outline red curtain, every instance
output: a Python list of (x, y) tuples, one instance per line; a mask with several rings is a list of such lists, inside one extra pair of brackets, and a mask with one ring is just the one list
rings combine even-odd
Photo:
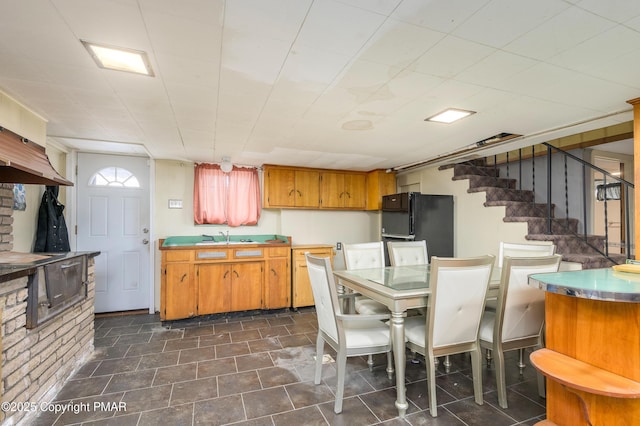
[(257, 224), (261, 211), (259, 175), (257, 169), (249, 168), (234, 167), (230, 173), (226, 174), (220, 170), (219, 164), (196, 164), (194, 179), (194, 219), (197, 224), (226, 224), (230, 226), (251, 225)]

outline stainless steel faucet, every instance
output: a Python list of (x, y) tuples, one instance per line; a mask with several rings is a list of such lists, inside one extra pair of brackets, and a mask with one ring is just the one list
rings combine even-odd
[(229, 235), (229, 231), (226, 231), (226, 235), (223, 231), (219, 231), (220, 234), (225, 238), (225, 242), (228, 243), (229, 243), (230, 240)]

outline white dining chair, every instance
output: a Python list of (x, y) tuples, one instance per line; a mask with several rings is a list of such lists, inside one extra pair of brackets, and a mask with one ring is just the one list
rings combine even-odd
[(427, 251), (427, 245), (425, 240), (418, 241), (388, 241), (387, 245), (389, 256), (390, 266), (420, 265), (429, 263)]
[[(384, 257), (384, 250), (383, 241), (377, 242), (363, 243), (343, 244), (343, 251), (345, 266), (347, 270), (351, 270), (371, 268), (381, 268), (385, 266)], [(355, 311), (362, 314), (390, 314), (388, 307), (365, 296), (357, 296), (355, 299)]]
[[(516, 258), (529, 257), (536, 257), (549, 256), (555, 254), (556, 247), (552, 242), (532, 243), (518, 243), (500, 242), (498, 258), (498, 268), (502, 268), (503, 266), (504, 257), (507, 256)], [(491, 311), (495, 312), (497, 304), (497, 298), (487, 301), (485, 309)], [(521, 370), (525, 367), (524, 360), (524, 349), (519, 352), (518, 366)], [(491, 350), (487, 348), (486, 355), (487, 362), (490, 363), (492, 358)]]
[(481, 351), (478, 341), (478, 331), (484, 308), (485, 300), (495, 259), (491, 254), (473, 258), (440, 258), (434, 255), (431, 259), (429, 286), (431, 290), (426, 318), (421, 316), (407, 318), (405, 322), (405, 333), (408, 348), (424, 355), (427, 373), (429, 408), (432, 416), (437, 417), (435, 365), (436, 357), (468, 352), (471, 354), (474, 395), (476, 404), (483, 405)]
[(518, 243), (500, 242), (498, 258), (498, 267), (503, 268), (503, 261), (505, 256), (514, 257), (531, 257), (550, 256), (554, 254), (556, 247), (552, 242), (534, 243)]
[[(562, 258), (561, 254), (542, 257), (516, 258), (506, 256), (504, 260), (497, 302), (497, 309), (493, 311), (485, 310), (481, 323), (479, 337), (480, 347), (493, 351), (499, 405), (503, 408), (508, 408), (507, 401), (504, 358), (504, 352), (518, 349), (522, 351), (526, 348), (535, 346), (543, 347), (542, 334), (545, 312), (544, 306), (545, 292), (534, 287), (528, 286), (528, 275), (538, 273), (557, 272)], [(539, 393), (544, 394), (544, 385), (542, 376), (538, 374)]]
[(391, 342), (389, 326), (381, 321), (388, 319), (388, 315), (342, 314), (330, 261), (328, 258), (315, 257), (306, 253), (307, 267), (315, 303), (318, 326), (314, 384), (320, 384), (322, 372), (324, 346), (325, 342), (336, 351), (337, 383), (334, 413), (340, 413), (342, 409), (346, 371), (346, 361), (347, 357), (387, 353), (388, 363), (391, 364)]

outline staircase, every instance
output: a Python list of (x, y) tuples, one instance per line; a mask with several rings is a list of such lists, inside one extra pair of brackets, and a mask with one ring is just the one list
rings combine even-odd
[(605, 268), (620, 263), (624, 263), (627, 257), (623, 254), (609, 254), (609, 258), (599, 252), (596, 248), (605, 253), (605, 236), (587, 236), (585, 242), (585, 237), (578, 234), (578, 220), (570, 218), (556, 219), (554, 213), (555, 205), (551, 204), (551, 234), (547, 234), (548, 221), (547, 216), (547, 203), (534, 203), (534, 191), (516, 189), (517, 180), (499, 177), (499, 169), (479, 163), (464, 163), (440, 167), (441, 169), (453, 167), (454, 173), (453, 180), (469, 180), (469, 193), (480, 192), (486, 192), (485, 206), (504, 206), (506, 211), (505, 222), (526, 222), (528, 226), (528, 233), (524, 238), (534, 241), (551, 241), (556, 245), (556, 253), (563, 255), (563, 261), (581, 263), (583, 269)]

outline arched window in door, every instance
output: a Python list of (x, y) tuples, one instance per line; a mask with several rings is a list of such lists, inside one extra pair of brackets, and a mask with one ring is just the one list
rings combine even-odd
[(89, 186), (119, 187), (126, 188), (141, 188), (138, 179), (128, 170), (118, 167), (107, 167), (100, 170), (93, 175), (89, 182)]

